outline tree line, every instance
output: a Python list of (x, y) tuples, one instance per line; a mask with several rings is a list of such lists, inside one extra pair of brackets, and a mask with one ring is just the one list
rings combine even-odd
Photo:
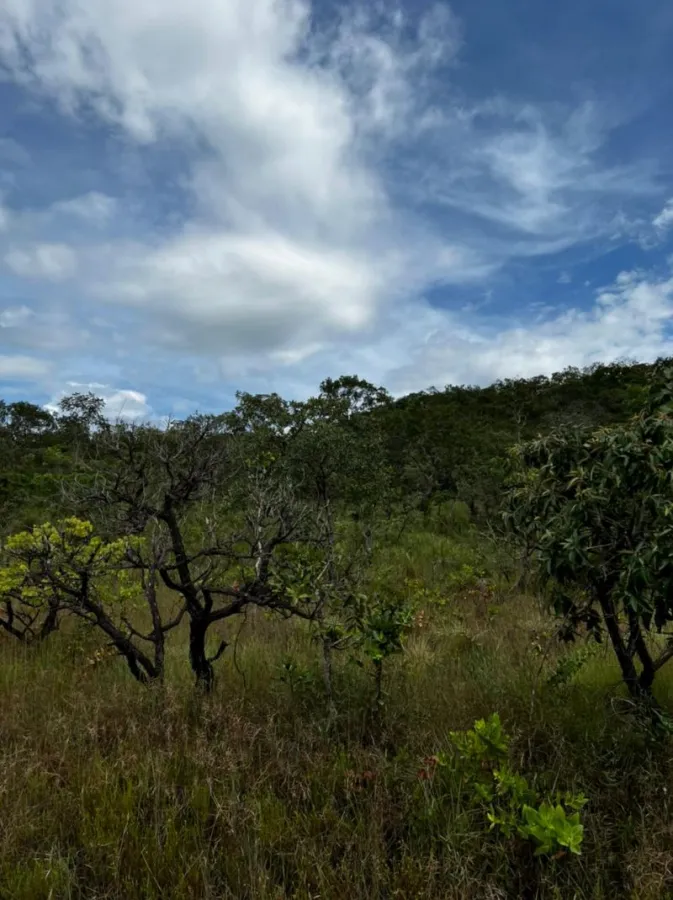
[[(510, 542), (550, 596), (568, 638), (584, 629), (598, 638), (607, 633), (630, 693), (652, 705), (654, 675), (673, 655), (665, 624), (673, 619), (670, 597), (673, 506), (673, 378), (668, 359), (652, 364), (614, 364), (567, 370), (550, 377), (502, 381), (485, 388), (461, 386), (423, 392), (395, 400), (383, 389), (353, 376), (324, 380), (317, 395), (303, 402), (240, 392), (235, 409), (218, 415), (195, 415), (162, 426), (107, 421), (102, 400), (90, 394), (66, 397), (54, 413), (27, 402), (0, 404), (0, 501), (4, 536), (0, 574), (0, 629), (24, 643), (48, 637), (68, 615), (100, 629), (140, 683), (163, 679), (167, 635), (186, 622), (189, 660), (197, 685), (210, 691), (226, 641), (211, 642), (216, 626), (253, 608), (306, 622), (321, 648), (325, 692), (332, 703), (332, 657), (342, 649), (357, 650), (371, 662), (379, 701), (384, 661), (401, 649), (411, 614), (399, 597), (371, 582), (371, 561), (377, 549), (444, 500), (464, 501), (476, 522)], [(162, 589), (174, 599), (169, 610), (158, 598)]]

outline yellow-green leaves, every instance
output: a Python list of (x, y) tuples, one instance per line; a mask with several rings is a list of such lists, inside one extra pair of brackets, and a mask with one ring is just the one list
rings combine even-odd
[(1, 551), (4, 564), (0, 569), (0, 595), (11, 595), (12, 599), (31, 604), (48, 601), (54, 598), (74, 601), (81, 590), (91, 588), (95, 581), (116, 575), (120, 583), (120, 598), (138, 592), (133, 585), (134, 576), (122, 566), (131, 549), (140, 550), (141, 539), (126, 537), (107, 542), (94, 533), (94, 526), (89, 521), (71, 517), (54, 524), (48, 522), (8, 537)]

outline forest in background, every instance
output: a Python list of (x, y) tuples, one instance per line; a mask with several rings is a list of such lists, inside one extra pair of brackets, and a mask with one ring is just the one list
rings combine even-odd
[(27, 402), (0, 403), (0, 682), (4, 696), (0, 722), (0, 896), (11, 898), (270, 898), (673, 897), (671, 672), (672, 556), (673, 383), (667, 359), (655, 364), (609, 364), (484, 387), (451, 387), (395, 398), (354, 376), (326, 380), (308, 401), (240, 393), (236, 409), (165, 424), (107, 422), (101, 400), (90, 394), (66, 397), (55, 414)]
[[(487, 387), (453, 386), (411, 394), (393, 401), (382, 389), (376, 389), (377, 423), (385, 435), (387, 461), (394, 467), (401, 489), (422, 496), (426, 505), (439, 497), (464, 500), (474, 515), (483, 516), (498, 508), (503, 463), (507, 449), (518, 441), (565, 426), (602, 426), (624, 421), (641, 406), (653, 365), (633, 363), (596, 364), (586, 369), (569, 368), (552, 376), (499, 381)], [(34, 524), (45, 514), (60, 510), (61, 498), (59, 484), (74, 472), (73, 454), (80, 441), (101, 423), (103, 404), (95, 395), (73, 394), (56, 413), (28, 402), (0, 403), (0, 505), (6, 530), (17, 524)]]

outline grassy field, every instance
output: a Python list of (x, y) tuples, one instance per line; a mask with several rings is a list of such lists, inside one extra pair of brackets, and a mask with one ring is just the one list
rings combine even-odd
[[(337, 716), (331, 718), (323, 696), (317, 652), (304, 626), (255, 614), (234, 623), (226, 635), (233, 643), (218, 665), (218, 681), (212, 697), (196, 697), (185, 661), (184, 633), (173, 636), (165, 687), (145, 689), (133, 682), (120, 661), (100, 654), (96, 635), (66, 628), (42, 647), (25, 650), (6, 639), (0, 640), (0, 899), (9, 900), (55, 898), (295, 900), (505, 898), (673, 898), (673, 745), (652, 742), (634, 721), (607, 648), (594, 651), (572, 677), (548, 683), (566, 653), (552, 639), (554, 624), (535, 597), (515, 593), (493, 575), (498, 560), (491, 560), (487, 590), (470, 584), (477, 553), (472, 539), (412, 534), (381, 563), (385, 576), (409, 584), (419, 597), (419, 613), (405, 653), (392, 661), (385, 678), (386, 703), (380, 722), (371, 720), (372, 673), (339, 656), (335, 673)], [(585, 834), (581, 857), (538, 860), (490, 831), (479, 812), (463, 802), (458, 787), (439, 796), (433, 780), (421, 778), (423, 759), (448, 746), (448, 734), (496, 711), (512, 736), (512, 764), (542, 790), (582, 790), (591, 800), (583, 813)], [(662, 704), (673, 707), (673, 673), (664, 672), (657, 691)], [(282, 677), (289, 659), (296, 675)]]

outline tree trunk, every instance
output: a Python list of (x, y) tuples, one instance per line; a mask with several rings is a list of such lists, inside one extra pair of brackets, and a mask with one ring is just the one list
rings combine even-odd
[(638, 680), (638, 676), (633, 659), (628, 653), (619, 629), (617, 616), (609, 590), (605, 589), (599, 596), (599, 601), (608, 633), (622, 673), (623, 679), (629, 691), (633, 696)]
[(647, 645), (640, 623), (636, 614), (629, 610), (630, 632), (630, 642), (633, 640), (634, 647), (642, 666), (642, 671), (639, 677), (639, 683), (641, 690), (650, 693), (654, 681), (655, 673), (654, 663), (647, 647)]
[(599, 593), (599, 601), (608, 633), (622, 673), (622, 677), (632, 699), (640, 703), (653, 704), (653, 699), (651, 689), (654, 673), (644, 669), (643, 677), (639, 676), (634, 662), (633, 653), (629, 651), (620, 632), (618, 619), (614, 604), (609, 590), (605, 589)]
[(39, 635), (40, 640), (44, 640), (52, 633), (58, 629), (59, 620), (58, 622), (59, 607), (54, 604), (50, 604), (49, 611), (41, 627)]
[(157, 599), (156, 588), (156, 567), (152, 565), (145, 581), (145, 595), (152, 618), (153, 625), (152, 638), (154, 649), (154, 661), (157, 672), (157, 678), (162, 684), (164, 680), (165, 660), (165, 633), (162, 622)]
[(190, 622), (189, 651), (190, 663), (196, 679), (196, 685), (206, 693), (210, 693), (214, 685), (214, 669), (206, 654), (206, 637), (208, 625), (208, 621), (200, 617), (191, 617)]
[(127, 652), (122, 646), (116, 645), (119, 652), (126, 660), (128, 668), (135, 679), (140, 683), (145, 685), (151, 680), (146, 671), (138, 665), (138, 662), (134, 654)]

